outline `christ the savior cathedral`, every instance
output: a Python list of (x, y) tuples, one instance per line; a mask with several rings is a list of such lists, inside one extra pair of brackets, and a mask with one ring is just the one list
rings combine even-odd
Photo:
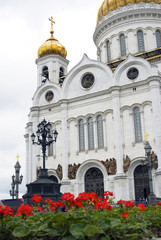
[[(101, 197), (104, 191), (113, 191), (115, 199), (136, 200), (147, 198), (149, 191), (148, 170), (145, 164), (145, 136), (149, 135), (148, 140), (152, 148), (151, 158), (153, 167), (152, 172), (154, 192), (157, 197), (161, 197), (161, 68), (161, 0), (104, 0), (98, 11), (97, 22), (93, 37), (97, 50), (97, 60), (91, 59), (85, 54), (77, 65), (68, 72), (67, 68), (69, 62), (66, 58), (67, 52), (65, 48), (53, 35), (54, 31), (51, 27), (51, 37), (38, 48), (37, 69), (37, 88), (33, 97), (33, 104), (30, 110), (25, 136), (26, 142), (26, 155), (27, 183), (35, 181), (39, 174), (39, 170), (42, 166), (42, 155), (40, 147), (32, 145), (31, 134), (37, 132), (37, 125), (44, 119), (52, 124), (53, 131), (57, 129), (58, 135), (57, 142), (50, 146), (47, 152), (46, 165), (51, 180), (61, 183), (61, 192), (69, 192), (76, 194), (85, 191), (89, 192), (94, 191)], [(51, 17), (51, 26), (54, 22)]]

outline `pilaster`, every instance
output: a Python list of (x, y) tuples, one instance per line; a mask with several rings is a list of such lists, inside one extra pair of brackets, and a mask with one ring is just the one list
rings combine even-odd
[(152, 104), (152, 109), (153, 115), (152, 113), (153, 119), (153, 129), (155, 141), (156, 147), (156, 152), (158, 159), (158, 173), (161, 172), (161, 105), (160, 88), (160, 79), (154, 78), (155, 79), (150, 79), (149, 84), (151, 94)]
[(62, 125), (62, 165), (63, 181), (69, 180), (68, 179), (68, 165), (69, 159), (68, 161), (69, 145), (69, 139), (67, 123), (67, 117), (68, 113), (67, 100), (64, 100), (60, 102), (61, 113)]
[(119, 90), (119, 86), (112, 91), (112, 100), (113, 108), (114, 126), (114, 134), (115, 152), (117, 153), (115, 153), (117, 164), (117, 174), (123, 174), (123, 154), (122, 137), (122, 128), (120, 114), (120, 103)]

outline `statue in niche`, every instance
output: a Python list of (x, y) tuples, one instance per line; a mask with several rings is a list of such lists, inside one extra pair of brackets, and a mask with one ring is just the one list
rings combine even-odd
[(130, 159), (127, 154), (126, 156), (123, 160), (123, 169), (125, 173), (127, 172), (130, 165)]
[(155, 151), (152, 151), (151, 156), (151, 161), (152, 167), (156, 170), (158, 168), (157, 155), (153, 152)]
[(113, 175), (116, 174), (116, 159), (112, 158), (111, 160), (110, 158), (110, 163), (109, 167), (108, 172), (109, 175)]
[(71, 164), (68, 165), (68, 178), (71, 179), (75, 179), (76, 178), (76, 174), (78, 169), (81, 164), (76, 164), (74, 163), (73, 165)]
[(109, 175), (113, 175), (116, 174), (116, 160), (113, 158), (109, 160), (107, 158), (106, 161), (101, 161), (106, 168), (107, 172)]
[(57, 168), (56, 171), (56, 172), (60, 180), (62, 179), (62, 167), (59, 163)]

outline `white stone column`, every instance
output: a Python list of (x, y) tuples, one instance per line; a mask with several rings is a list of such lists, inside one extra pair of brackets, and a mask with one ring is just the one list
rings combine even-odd
[(93, 122), (94, 134), (94, 148), (97, 152), (98, 146), (98, 140), (97, 127), (97, 123), (96, 118), (93, 118)]
[(132, 134), (132, 146), (135, 146), (135, 133), (134, 122), (133, 113), (131, 109), (129, 115), (131, 124)]
[(85, 142), (85, 151), (88, 152), (88, 124), (86, 120), (84, 120), (84, 128)]
[(123, 174), (123, 155), (122, 138), (122, 129), (120, 113), (120, 101), (119, 92), (119, 88), (114, 88), (116, 89), (112, 91), (112, 100), (113, 108), (114, 126), (114, 136), (115, 150), (116, 154), (117, 170), (117, 174)]
[(76, 145), (76, 155), (78, 155), (79, 151), (79, 125), (77, 121), (75, 124), (75, 130), (77, 142)]
[(140, 109), (140, 114), (141, 126), (142, 138), (142, 142), (144, 140), (144, 136), (146, 131), (145, 129), (144, 120), (144, 113), (143, 109)]
[(104, 44), (102, 46), (102, 52), (101, 57), (101, 61), (105, 63), (107, 62), (107, 45), (105, 41)]
[[(37, 171), (38, 162), (37, 158), (39, 146), (35, 144), (35, 145), (32, 146), (32, 171), (31, 180), (32, 182), (36, 180), (37, 176), (36, 169)], [(33, 126), (32, 127), (32, 133), (30, 134), (34, 133), (36, 135), (36, 133), (37, 129), (38, 131), (37, 126), (39, 122), (39, 109), (40, 108), (37, 107), (33, 108), (32, 115)], [(35, 141), (37, 141), (37, 136), (36, 136)], [(30, 137), (31, 139), (31, 136)]]
[(152, 103), (152, 107), (153, 125), (153, 129), (155, 141), (156, 148), (156, 152), (158, 159), (158, 170), (156, 170), (161, 172), (161, 104), (160, 87), (160, 78), (157, 79), (157, 76), (156, 78), (149, 81), (150, 90), (151, 94)]
[(68, 161), (69, 145), (69, 140), (67, 124), (67, 117), (68, 111), (67, 106), (67, 102), (66, 100), (62, 100), (61, 103), (61, 111), (62, 127), (62, 134), (61, 132), (62, 136), (62, 169), (63, 179), (61, 180), (68, 180)]
[(115, 88), (112, 92), (112, 99), (113, 109), (114, 127), (114, 136), (115, 152), (117, 167), (117, 173), (115, 177), (114, 178), (115, 192), (115, 196), (116, 200), (118, 200), (124, 198), (125, 200), (128, 199), (128, 195), (127, 188), (128, 190), (127, 178), (123, 171), (123, 142), (122, 131), (123, 133), (122, 127), (122, 123), (120, 113), (120, 102), (119, 91), (119, 87), (115, 87)]
[(107, 146), (107, 134), (106, 125), (106, 121), (105, 117), (102, 117), (103, 125), (103, 131), (104, 143), (104, 147), (107, 152), (108, 147)]
[(152, 107), (153, 125), (153, 129), (155, 142), (156, 150), (156, 154), (158, 158), (158, 168), (156, 172), (155, 183), (155, 193), (157, 197), (161, 197), (161, 189), (160, 185), (161, 181), (161, 106), (160, 87), (160, 78), (157, 79), (157, 76), (155, 79), (151, 79), (149, 82), (150, 89), (152, 102)]

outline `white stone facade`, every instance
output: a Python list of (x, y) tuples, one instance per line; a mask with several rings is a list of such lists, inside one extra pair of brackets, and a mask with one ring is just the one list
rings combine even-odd
[[(103, 17), (97, 25), (94, 35), (94, 40), (99, 51), (98, 60), (91, 60), (85, 54), (81, 61), (71, 70), (67, 72), (68, 61), (57, 55), (50, 55), (36, 60), (38, 71), (37, 89), (33, 98), (33, 105), (30, 110), (29, 119), (26, 128), (26, 155), (27, 183), (34, 181), (36, 178), (36, 169), (42, 166), (42, 154), (40, 148), (32, 145), (31, 134), (36, 132), (38, 123), (45, 119), (52, 123), (53, 129), (58, 131), (57, 143), (53, 146), (53, 155), (47, 157), (46, 166), (49, 170), (49, 175), (53, 175), (57, 177), (58, 181), (62, 183), (61, 192), (70, 192), (76, 194), (85, 191), (85, 174), (91, 168), (97, 168), (102, 172), (103, 178), (104, 190), (113, 191), (116, 199), (135, 200), (134, 174), (135, 168), (140, 165), (145, 158), (145, 152), (144, 148), (145, 140), (144, 136), (146, 132), (149, 134), (149, 142), (158, 159), (158, 170), (152, 170), (153, 178), (154, 191), (157, 196), (161, 198), (161, 96), (160, 89), (161, 77), (159, 60), (152, 64), (141, 58), (132, 56), (137, 52), (137, 46), (136, 31), (141, 28), (144, 32), (145, 50), (147, 51), (156, 48), (155, 29), (161, 29), (161, 5), (153, 3), (138, 3), (140, 4), (130, 5), (117, 9)], [(120, 54), (118, 36), (122, 31), (126, 35), (127, 53), (126, 59), (113, 71), (105, 64), (107, 61), (107, 49), (105, 43), (108, 38), (111, 44), (111, 54), (112, 60), (120, 58)], [(134, 110), (137, 106), (140, 109), (141, 141), (136, 141), (134, 118)], [(112, 158), (116, 159), (117, 169), (116, 174), (109, 175), (104, 164), (100, 161), (105, 161)], [(98, 141), (97, 116), (102, 116), (104, 146), (99, 149)], [(93, 131), (94, 145), (93, 149), (89, 149), (89, 143), (88, 120), (91, 116), (93, 120)], [(82, 78), (87, 74), (92, 74), (94, 77), (94, 84), (89, 88), (82, 88)], [(84, 150), (80, 151), (79, 122), (81, 118), (84, 122)], [(68, 179), (68, 168), (70, 164), (80, 164), (74, 179)], [(41, 83), (41, 77), (43, 66), (48, 66), (49, 78), (45, 83)], [(132, 68), (138, 69), (138, 76), (132, 80), (128, 78), (127, 73)], [(130, 159), (130, 166), (125, 174), (123, 167), (123, 160), (127, 154)], [(66, 76), (62, 86), (59, 85), (59, 70), (62, 66)], [(45, 95), (49, 90), (54, 93), (54, 97), (50, 102), (45, 99)], [(62, 166), (62, 179), (60, 179), (56, 171), (59, 164)]]

